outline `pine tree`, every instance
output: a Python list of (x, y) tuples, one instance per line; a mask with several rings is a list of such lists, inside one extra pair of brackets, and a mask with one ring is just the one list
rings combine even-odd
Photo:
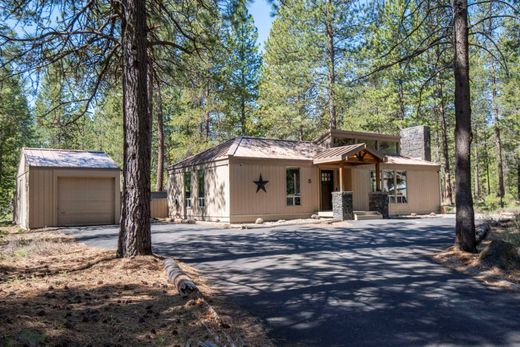
[(33, 120), (30, 113), (25, 95), (23, 91), (21, 81), (16, 77), (12, 77), (11, 69), (5, 68), (0, 71), (0, 220), (2, 220), (8, 215), (13, 212), (13, 200), (16, 184), (17, 165), (20, 157), (20, 152), (22, 147), (32, 145), (33, 133)]
[(78, 92), (71, 89), (72, 84), (68, 82), (60, 67), (50, 65), (45, 72), (35, 103), (36, 127), (37, 144), (42, 147), (73, 149), (90, 149), (92, 135), (89, 130), (91, 129), (91, 119), (87, 116), (75, 120), (75, 116), (79, 111), (80, 106), (75, 102)]
[(223, 97), (225, 105), (226, 120), (230, 128), (234, 128), (232, 132), (242, 135), (247, 135), (251, 133), (254, 121), (253, 116), (256, 110), (256, 100), (258, 96), (259, 71), (261, 64), (261, 57), (258, 50), (257, 40), (258, 36), (253, 17), (248, 13), (246, 0), (234, 0), (229, 8), (227, 29), (225, 33), (225, 41), (228, 57), (225, 61), (221, 77), (225, 84)]

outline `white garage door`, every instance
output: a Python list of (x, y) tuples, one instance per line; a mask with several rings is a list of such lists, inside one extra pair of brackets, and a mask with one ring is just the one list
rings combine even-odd
[(114, 224), (114, 208), (115, 210), (114, 195), (115, 183), (113, 178), (89, 178), (67, 177), (60, 177), (58, 180), (58, 223), (60, 226), (83, 225)]

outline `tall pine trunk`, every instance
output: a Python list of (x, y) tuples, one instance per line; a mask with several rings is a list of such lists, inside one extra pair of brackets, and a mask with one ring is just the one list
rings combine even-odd
[(336, 82), (335, 59), (335, 48), (334, 37), (333, 18), (333, 14), (332, 1), (328, 0), (327, 3), (326, 31), (327, 41), (328, 71), (328, 91), (329, 123), (329, 129), (336, 129), (337, 125), (335, 87)]
[(473, 163), (474, 169), (474, 195), (477, 200), (479, 199), (481, 195), (480, 187), (480, 183), (479, 166), (478, 168), (479, 160), (479, 148), (478, 144), (479, 139), (477, 130), (475, 129), (473, 133), (474, 149), (474, 165)]
[(147, 53), (146, 8), (144, 0), (123, 0), (124, 15), (122, 44), (123, 48), (123, 66), (125, 134), (124, 158), (125, 156), (124, 187), (120, 231), (117, 255), (123, 257), (151, 254), (150, 203), (150, 170), (151, 148), (151, 121), (148, 108), (147, 67)]
[(487, 187), (486, 196), (490, 194), (491, 192), (490, 178), (489, 161), (489, 150), (487, 142), (487, 136), (484, 136), (485, 157), (486, 173), (486, 183)]
[(456, 129), (456, 188), (456, 238), (455, 243), (461, 249), (468, 252), (477, 252), (476, 247), (475, 226), (472, 193), (471, 192), (471, 164), (470, 160), (471, 128), (470, 90), (469, 71), (468, 32), (468, 23), (467, 0), (453, 0), (453, 5), (454, 61), (455, 95)]
[(494, 129), (497, 160), (498, 186), (498, 195), (500, 199), (500, 205), (503, 209), (504, 205), (504, 200), (505, 192), (503, 162), (502, 144), (500, 128), (499, 119), (499, 112), (496, 100), (497, 95), (496, 76), (495, 68), (492, 62), (490, 71), (492, 86), (492, 104), (494, 123), (493, 129)]
[[(498, 106), (496, 101), (497, 93), (496, 72), (493, 60), (490, 65), (491, 88), (492, 88), (491, 98), (494, 122), (494, 127), (496, 150), (497, 160), (498, 182), (498, 195), (500, 199), (500, 205), (503, 209), (504, 205), (504, 198), (505, 194), (503, 162), (502, 145), (500, 130), (499, 119), (499, 111)], [(493, 1), (489, 1), (489, 13), (490, 15), (489, 20), (488, 35), (492, 40), (493, 34), (493, 21), (492, 17), (493, 13)]]
[(439, 80), (438, 84), (439, 106), (440, 125), (441, 129), (442, 143), (442, 149), (444, 165), (444, 196), (451, 206), (453, 204), (452, 181), (451, 174), (449, 152), (447, 132), (447, 126), (445, 105), (445, 101), (442, 82)]
[(158, 79), (156, 82), (156, 98), (157, 130), (157, 140), (158, 144), (157, 159), (156, 184), (156, 191), (163, 191), (164, 187), (163, 185), (164, 177), (164, 152), (165, 148), (164, 141), (164, 124), (163, 113), (162, 98), (160, 86)]

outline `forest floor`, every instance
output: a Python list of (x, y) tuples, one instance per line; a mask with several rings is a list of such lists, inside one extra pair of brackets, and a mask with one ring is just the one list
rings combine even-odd
[(476, 278), (491, 286), (505, 288), (511, 290), (520, 292), (520, 267), (518, 263), (514, 264), (508, 264), (507, 268), (486, 262), (482, 261), (481, 256), (482, 251), (488, 247), (493, 240), (500, 240), (505, 241), (514, 245), (520, 255), (520, 219), (517, 213), (515, 217), (507, 220), (500, 220), (492, 225), (487, 237), (482, 241), (478, 247), (479, 253), (475, 254), (460, 251), (454, 246), (450, 247), (435, 255), (434, 260), (443, 265)]
[(202, 278), (198, 276), (195, 269), (181, 263), (181, 267), (194, 281), (202, 292), (204, 299), (181, 299), (174, 286), (168, 283), (161, 258), (153, 256), (144, 256), (131, 259), (117, 259), (113, 251), (89, 247), (58, 231), (25, 232), (16, 227), (0, 227), (0, 322), (0, 345), (5, 346), (79, 346), (96, 345), (129, 346), (198, 346), (203, 342), (208, 342), (208, 346), (216, 345), (255, 346), (272, 346), (259, 321), (220, 298)]

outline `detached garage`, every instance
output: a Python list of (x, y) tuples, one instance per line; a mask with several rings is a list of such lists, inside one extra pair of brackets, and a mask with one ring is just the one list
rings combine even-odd
[(116, 163), (103, 152), (95, 151), (84, 151), (22, 148), (22, 151), (17, 176), (17, 191), (15, 199), (15, 222), (23, 228), (30, 229), (55, 226), (64, 226), (114, 224), (119, 221), (120, 211), (120, 170)]

